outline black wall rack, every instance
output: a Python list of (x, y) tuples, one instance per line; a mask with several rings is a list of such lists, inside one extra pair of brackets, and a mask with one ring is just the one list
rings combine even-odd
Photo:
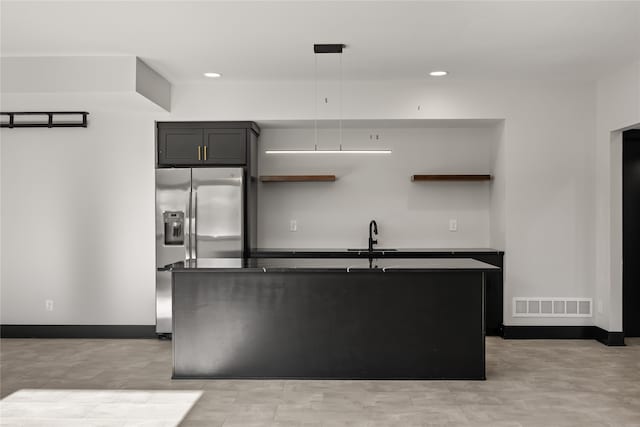
[[(2, 116), (2, 120), (0, 127), (5, 128), (23, 128), (46, 127), (50, 128), (57, 127), (88, 127), (87, 118), (88, 112), (78, 111), (65, 111), (63, 112), (0, 112), (0, 116)], [(16, 121), (16, 118), (21, 116), (41, 116), (43, 120), (25, 121)], [(78, 116), (76, 121), (68, 121), (60, 120), (61, 116)]]

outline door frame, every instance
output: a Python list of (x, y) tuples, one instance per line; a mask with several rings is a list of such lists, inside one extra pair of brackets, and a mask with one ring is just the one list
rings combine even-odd
[(621, 262), (622, 267), (621, 278), (621, 295), (622, 299), (621, 304), (622, 330), (626, 337), (627, 335), (627, 329), (625, 323), (625, 291), (630, 284), (625, 284), (625, 274), (624, 267), (625, 253), (624, 249), (625, 245), (624, 221), (624, 208), (625, 196), (624, 163), (625, 163), (624, 150), (625, 142), (628, 142), (627, 138), (630, 138), (628, 132), (634, 131), (637, 135), (633, 138), (638, 138), (636, 143), (640, 144), (640, 126), (622, 131), (621, 164), (620, 170), (621, 174), (621, 194), (621, 245), (622, 243), (621, 253), (622, 257)]

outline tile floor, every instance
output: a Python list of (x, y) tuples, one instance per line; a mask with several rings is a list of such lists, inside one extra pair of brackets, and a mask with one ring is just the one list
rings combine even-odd
[(640, 426), (640, 339), (627, 339), (627, 347), (608, 347), (590, 340), (508, 340), (492, 337), (487, 339), (487, 381), (403, 381), (197, 380), (171, 380), (171, 342), (155, 340), (73, 340), (5, 339), (0, 342), (0, 390), (2, 398), (22, 389), (181, 390), (203, 391), (201, 395), (180, 426), (437, 426), (613, 426)]

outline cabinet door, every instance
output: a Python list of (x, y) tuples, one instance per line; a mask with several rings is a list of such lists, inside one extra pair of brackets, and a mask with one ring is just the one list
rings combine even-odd
[(205, 129), (204, 132), (206, 152), (204, 159), (204, 164), (229, 165), (246, 165), (246, 129)]
[(204, 141), (202, 129), (177, 128), (167, 128), (163, 129), (159, 129), (158, 138), (158, 165), (182, 165), (201, 164), (204, 157)]

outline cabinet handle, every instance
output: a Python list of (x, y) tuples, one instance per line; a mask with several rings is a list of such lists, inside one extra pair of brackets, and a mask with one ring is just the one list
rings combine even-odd
[(204, 159), (206, 162), (207, 158), (207, 146), (204, 146)]
[(198, 146), (198, 159), (199, 161), (202, 160), (201, 157), (201, 146)]

